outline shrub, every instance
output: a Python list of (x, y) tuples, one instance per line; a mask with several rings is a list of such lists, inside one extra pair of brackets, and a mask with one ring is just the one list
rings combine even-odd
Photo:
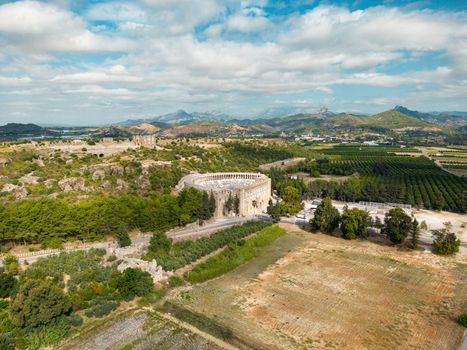
[(13, 244), (10, 242), (9, 242), (5, 244), (1, 244), (0, 247), (0, 252), (1, 254), (5, 254), (9, 252), (13, 247)]
[(459, 316), (457, 320), (458, 323), (464, 327), (466, 327), (467, 329), (467, 312), (465, 312), (460, 315)]
[(7, 332), (9, 333), (0, 333), (0, 349), (3, 350), (14, 350), (15, 348), (15, 339), (11, 332)]
[(117, 287), (122, 297), (127, 300), (131, 300), (136, 296), (146, 296), (154, 291), (154, 284), (151, 275), (147, 272), (145, 272), (138, 268), (126, 268), (117, 281)]
[(0, 273), (0, 298), (9, 298), (17, 285), (17, 281), (15, 277), (11, 274), (7, 273)]
[(184, 280), (182, 277), (178, 276), (174, 275), (176, 276), (171, 276), (168, 281), (168, 284), (170, 288), (172, 288), (180, 286), (184, 284)]
[(112, 262), (117, 260), (117, 257), (115, 255), (111, 255), (107, 258), (107, 262)]
[(115, 300), (111, 299), (111, 297), (98, 297), (90, 302), (90, 308), (85, 311), (85, 315), (88, 317), (94, 317), (99, 318), (107, 315), (114, 310), (119, 306), (119, 302)]
[(23, 328), (35, 328), (47, 325), (52, 323), (64, 315), (68, 314), (71, 310), (71, 302), (60, 288), (53, 284), (48, 280), (27, 280), (19, 286), (19, 290), (12, 302), (10, 307), (10, 311), (13, 323), (17, 326)]
[(126, 225), (122, 224), (121, 224), (119, 228), (117, 237), (119, 246), (122, 247), (126, 247), (131, 245), (131, 240), (128, 233), (128, 229)]
[(167, 237), (164, 231), (160, 230), (156, 230), (153, 234), (150, 240), (148, 248), (149, 253), (156, 254), (168, 254), (170, 251), (172, 244), (172, 239)]
[(4, 265), (5, 272), (9, 273), (13, 275), (17, 275), (19, 272), (19, 265), (18, 258), (15, 256), (6, 256), (3, 261)]
[(81, 316), (75, 313), (73, 313), (68, 319), (71, 326), (75, 327), (79, 327), (83, 324), (83, 320)]
[[(4, 309), (2, 310), (0, 310), (0, 334), (2, 333), (6, 333), (10, 332), (14, 330), (14, 327), (9, 317), (8, 310)], [(1, 350), (1, 346), (0, 348)]]
[(9, 305), (9, 301), (4, 299), (0, 299), (0, 310), (5, 310), (7, 309)]
[(53, 323), (46, 326), (42, 326), (27, 333), (23, 340), (27, 348), (33, 350), (37, 350), (43, 347), (49, 347), (57, 343), (61, 340), (68, 334), (70, 327), (68, 321), (64, 318), (60, 318), (53, 322)]
[(436, 253), (443, 255), (451, 255), (457, 253), (459, 250), (460, 245), (460, 241), (455, 234), (456, 233), (451, 232), (452, 228), (451, 223), (446, 222), (444, 229), (435, 230), (431, 230), (434, 237), (433, 246)]

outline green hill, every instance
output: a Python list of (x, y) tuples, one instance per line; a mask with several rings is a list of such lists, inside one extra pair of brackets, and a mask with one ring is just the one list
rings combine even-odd
[(426, 122), (407, 115), (393, 109), (387, 111), (367, 117), (361, 117), (363, 121), (362, 125), (372, 127), (384, 128), (394, 130), (394, 129), (413, 128), (432, 128), (441, 130), (443, 128), (441, 126)]

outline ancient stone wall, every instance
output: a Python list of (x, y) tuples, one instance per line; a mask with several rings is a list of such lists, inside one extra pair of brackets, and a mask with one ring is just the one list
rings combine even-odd
[(220, 217), (225, 216), (224, 210), (225, 204), (229, 197), (239, 197), (239, 216), (252, 216), (260, 213), (266, 210), (271, 194), (271, 180), (265, 175), (258, 173), (209, 173), (207, 174), (191, 174), (184, 177), (175, 188), (175, 191), (179, 191), (185, 187), (194, 187), (200, 190), (213, 193), (216, 199), (216, 208), (215, 217)]

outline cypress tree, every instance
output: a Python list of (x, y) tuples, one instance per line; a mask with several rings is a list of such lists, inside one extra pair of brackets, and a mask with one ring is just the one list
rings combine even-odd
[(126, 225), (125, 224), (121, 224), (119, 228), (117, 237), (118, 241), (120, 247), (125, 247), (131, 245), (131, 240), (128, 233), (128, 229)]

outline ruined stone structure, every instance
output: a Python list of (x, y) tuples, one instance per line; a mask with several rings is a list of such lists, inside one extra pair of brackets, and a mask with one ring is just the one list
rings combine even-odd
[(153, 148), (156, 146), (156, 139), (155, 135), (135, 135), (132, 140), (133, 144), (140, 147)]
[(271, 179), (264, 175), (259, 173), (209, 173), (205, 174), (190, 174), (181, 179), (175, 189), (176, 193), (186, 187), (193, 187), (214, 194), (216, 201), (216, 208), (215, 217), (221, 217), (227, 215), (233, 215), (225, 213), (225, 204), (228, 199), (238, 197), (239, 201), (239, 216), (250, 216), (261, 213), (266, 210), (271, 194)]
[(114, 247), (114, 249), (110, 252), (117, 257), (117, 259), (121, 261), (117, 268), (121, 272), (128, 268), (138, 268), (150, 274), (154, 282), (154, 283), (161, 282), (165, 281), (173, 275), (173, 272), (167, 272), (163, 270), (161, 266), (157, 264), (156, 260), (146, 261), (141, 259), (140, 256), (146, 253), (146, 244), (142, 244), (133, 244), (127, 247)]

